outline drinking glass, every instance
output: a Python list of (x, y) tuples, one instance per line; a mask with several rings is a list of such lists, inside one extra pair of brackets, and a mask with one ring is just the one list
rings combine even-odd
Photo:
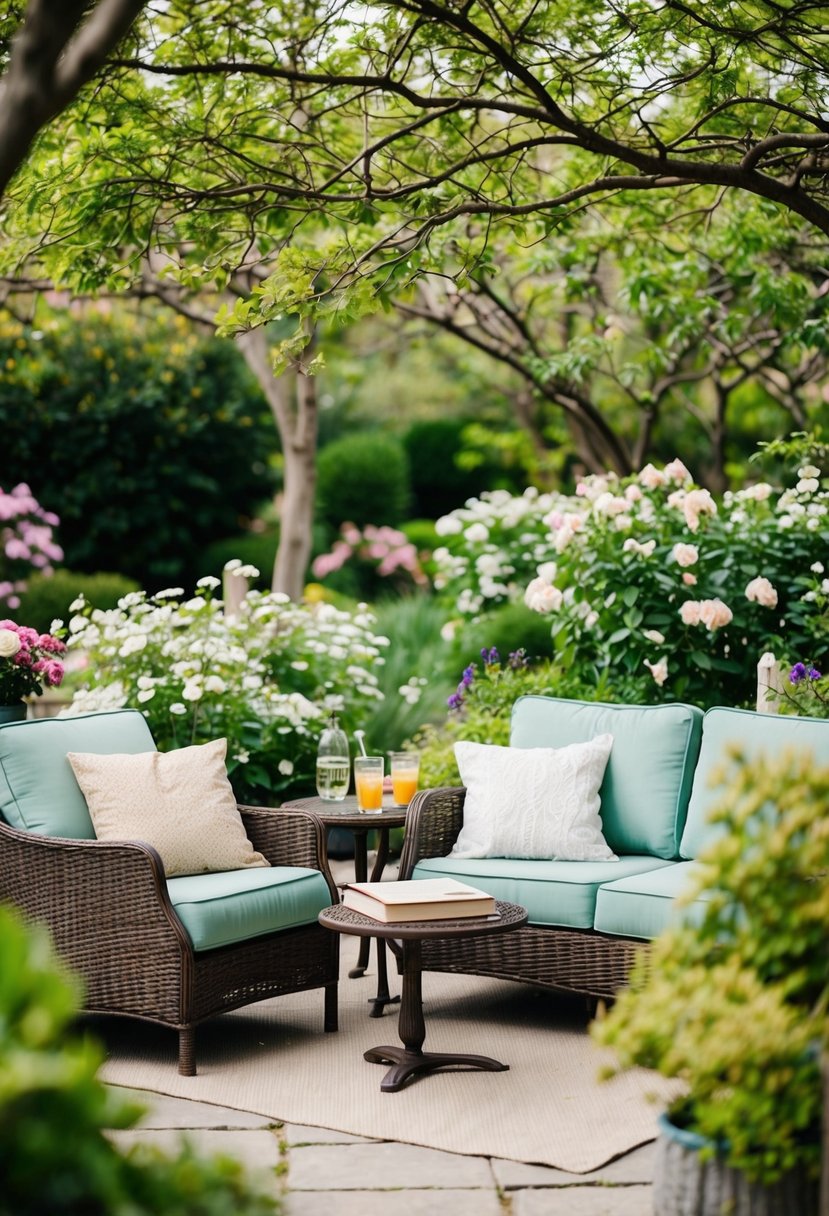
[(379, 813), (382, 809), (384, 765), (384, 760), (382, 756), (357, 756), (354, 761), (355, 782), (358, 810), (365, 813)]
[(394, 804), (398, 806), (408, 806), (418, 786), (419, 764), (419, 754), (411, 752), (392, 752), (391, 757), (391, 772)]

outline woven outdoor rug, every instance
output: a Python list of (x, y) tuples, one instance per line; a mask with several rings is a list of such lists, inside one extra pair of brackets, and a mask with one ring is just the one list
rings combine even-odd
[[(656, 1117), (676, 1088), (660, 1077), (637, 1070), (606, 1081), (598, 1081), (600, 1066), (612, 1057), (591, 1042), (581, 1006), (550, 993), (505, 981), (427, 973), (422, 977), (426, 1031), (424, 1050), (453, 1050), (488, 1055), (510, 1065), (507, 1073), (461, 1071), (429, 1074), (396, 1093), (380, 1093), (385, 1066), (364, 1062), (363, 1051), (375, 1045), (398, 1044), (396, 1004), (377, 1020), (368, 1016), (368, 1000), (376, 988), (373, 947), (369, 973), (359, 980), (343, 979), (340, 985), (340, 1031), (323, 1034), (323, 991), (284, 996), (224, 1015), (196, 1030), (198, 1076), (181, 1078), (176, 1071), (177, 1035), (159, 1028), (119, 1019), (95, 1019), (95, 1029), (110, 1053), (101, 1073), (107, 1082), (257, 1113), (281, 1122), (329, 1128), (371, 1138), (398, 1141), (453, 1152), (548, 1165), (576, 1173), (586, 1173), (656, 1137)], [(357, 939), (342, 939), (343, 976), (356, 960)], [(392, 991), (399, 992), (400, 978), (392, 973)]]

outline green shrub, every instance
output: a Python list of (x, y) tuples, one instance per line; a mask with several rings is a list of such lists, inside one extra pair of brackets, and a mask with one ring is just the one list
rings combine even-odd
[(436, 788), (460, 785), (460, 778), (453, 752), (455, 742), (462, 740), (506, 746), (509, 742), (511, 713), (514, 702), (519, 696), (535, 694), (607, 701), (618, 699), (606, 682), (587, 684), (571, 669), (565, 669), (548, 662), (534, 665), (516, 651), (503, 664), (496, 649), (485, 648), (478, 661), (465, 667), (456, 691), (448, 698), (449, 714), (441, 724), (428, 724), (414, 737), (421, 754), (421, 788)]
[(142, 1110), (117, 1099), (96, 1076), (104, 1054), (91, 1040), (73, 1034), (69, 1027), (79, 1005), (77, 984), (60, 971), (44, 930), (24, 927), (12, 910), (0, 907), (0, 1200), (0, 1216), (265, 1216), (278, 1212), (277, 1202), (249, 1187), (238, 1164), (226, 1158), (199, 1160), (187, 1148), (175, 1159), (154, 1151), (120, 1152), (106, 1135), (106, 1129), (134, 1125)]
[(376, 608), (376, 631), (390, 640), (383, 665), (377, 669), (380, 690), (385, 699), (377, 704), (365, 724), (367, 743), (373, 751), (385, 753), (400, 749), (424, 723), (443, 719), (446, 711), (446, 699), (454, 686), (454, 681), (446, 675), (449, 647), (440, 634), (445, 621), (445, 610), (428, 595), (414, 595), (378, 604)]
[(136, 582), (120, 574), (109, 573), (85, 574), (61, 568), (50, 576), (38, 574), (31, 577), (25, 590), (20, 597), (20, 607), (13, 616), (20, 622), (45, 633), (54, 619), (69, 620), (69, 607), (81, 594), (94, 608), (105, 609), (114, 608), (121, 597), (140, 588)]
[(495, 647), (503, 656), (522, 648), (531, 660), (552, 660), (552, 640), (549, 620), (519, 603), (504, 605), (495, 610), (488, 619), (467, 624), (456, 630), (453, 645), (454, 666), (459, 668), (478, 658), (483, 647)]
[(464, 504), (466, 500), (495, 484), (499, 470), (487, 460), (482, 461), (478, 467), (466, 469), (459, 466), (458, 457), (464, 449), (463, 432), (469, 421), (461, 418), (422, 421), (412, 425), (403, 437), (403, 443), (409, 460), (414, 510), (425, 519), (435, 519)]
[(419, 553), (431, 553), (440, 542), (433, 521), (429, 519), (413, 519), (405, 522), (400, 525), (408, 540), (415, 546)]
[(26, 481), (43, 506), (60, 517), (59, 539), (68, 568), (84, 571), (111, 570), (133, 577), (151, 589), (191, 582), (202, 573), (200, 555), (205, 543), (238, 530), (241, 517), (251, 517), (275, 488), (276, 433), (268, 406), (232, 342), (198, 338), (185, 322), (165, 318), (109, 317), (91, 311), (81, 319), (65, 316), (44, 321), (37, 330), (0, 314), (0, 422), (5, 440), (0, 448), (0, 486)]
[(391, 435), (365, 432), (347, 436), (330, 444), (320, 452), (318, 462), (317, 498), (319, 516), (334, 530), (347, 520), (362, 528), (367, 524), (396, 525), (406, 517), (410, 500), (410, 478), (408, 460), (402, 444)]
[(729, 1165), (768, 1185), (791, 1170), (820, 1171), (822, 1092), (819, 1055), (829, 1042), (829, 954), (825, 944), (829, 917), (829, 836), (826, 813), (829, 802), (829, 766), (819, 766), (811, 753), (791, 750), (776, 758), (735, 753), (730, 771), (718, 773), (723, 795), (709, 818), (722, 829), (697, 860), (681, 903), (695, 911), (658, 937), (648, 959), (643, 957), (610, 1014), (593, 1028), (596, 1039), (613, 1048), (622, 1067), (643, 1066), (683, 1080), (682, 1092), (670, 1109), (671, 1121), (717, 1143)]

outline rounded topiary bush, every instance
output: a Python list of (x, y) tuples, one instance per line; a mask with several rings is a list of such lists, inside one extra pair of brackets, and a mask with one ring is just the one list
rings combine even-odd
[(396, 525), (406, 517), (411, 499), (409, 462), (402, 444), (392, 436), (381, 433), (362, 432), (347, 436), (330, 444), (321, 451), (318, 461), (317, 499), (319, 516), (334, 529), (347, 520), (361, 527), (370, 523)]
[(470, 420), (461, 418), (449, 418), (415, 422), (405, 434), (402, 441), (409, 460), (414, 512), (424, 519), (437, 519), (498, 482), (501, 470), (490, 461), (483, 459), (473, 468), (463, 468), (457, 458), (464, 449), (464, 431)]
[(68, 620), (69, 607), (81, 594), (94, 608), (107, 609), (114, 608), (121, 597), (140, 588), (137, 582), (117, 573), (84, 574), (74, 571), (61, 569), (50, 575), (36, 574), (29, 579), (26, 590), (20, 594), (20, 608), (15, 610), (14, 617), (21, 623), (37, 629), (41, 632), (47, 632), (54, 619)]

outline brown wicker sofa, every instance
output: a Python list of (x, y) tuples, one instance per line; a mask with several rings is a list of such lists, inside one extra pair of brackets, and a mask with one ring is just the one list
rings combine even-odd
[(808, 748), (822, 764), (829, 762), (829, 721), (715, 708), (704, 714), (689, 705), (620, 706), (534, 696), (519, 698), (512, 712), (511, 746), (519, 747), (561, 747), (609, 732), (615, 738), (601, 790), (603, 834), (620, 860), (595, 862), (495, 858), (455, 859), (450, 854), (462, 826), (466, 791), (462, 788), (422, 791), (415, 796), (408, 810), (400, 878), (453, 877), (528, 908), (529, 924), (509, 934), (423, 942), (423, 969), (502, 977), (594, 998), (611, 998), (626, 982), (633, 962), (647, 941), (656, 936), (674, 916), (675, 898), (687, 884), (694, 860), (713, 833), (706, 816), (718, 795), (710, 780), (734, 744), (747, 753), (775, 754), (788, 747)]
[(321, 824), (305, 811), (239, 807), (249, 841), (270, 863), (270, 868), (168, 879), (157, 851), (140, 841), (98, 841), (83, 820), (84, 803), (66, 758), (66, 752), (129, 753), (155, 750), (144, 716), (133, 710), (66, 718), (0, 725), (0, 899), (17, 907), (26, 919), (47, 925), (60, 956), (85, 982), (85, 1011), (132, 1017), (162, 1024), (178, 1031), (178, 1069), (183, 1075), (195, 1074), (195, 1026), (214, 1015), (277, 995), (320, 987), (324, 989), (324, 1029), (336, 1031), (339, 938), (318, 926), (317, 912), (339, 898), (327, 865)]

